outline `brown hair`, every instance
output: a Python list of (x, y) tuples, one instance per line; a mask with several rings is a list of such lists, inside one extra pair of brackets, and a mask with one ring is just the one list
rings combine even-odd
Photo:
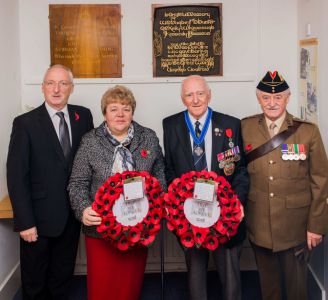
[(114, 103), (120, 103), (122, 104), (131, 106), (132, 110), (132, 113), (134, 113), (136, 106), (136, 102), (133, 94), (132, 91), (124, 86), (118, 85), (117, 85), (112, 88), (108, 89), (103, 95), (101, 101), (101, 110), (104, 116), (106, 113), (106, 109), (109, 104)]

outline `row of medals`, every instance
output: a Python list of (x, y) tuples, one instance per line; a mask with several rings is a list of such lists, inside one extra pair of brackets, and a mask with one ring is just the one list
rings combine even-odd
[(305, 148), (303, 144), (283, 144), (281, 145), (282, 159), (285, 160), (302, 160), (302, 161), (306, 160), (307, 157), (305, 153)]
[(230, 140), (229, 145), (230, 149), (229, 149), (226, 151), (219, 154), (220, 155), (217, 155), (222, 157), (218, 158), (219, 162), (219, 168), (224, 169), (226, 166), (231, 164), (240, 160), (240, 155), (239, 146), (234, 147), (234, 143), (231, 141)]

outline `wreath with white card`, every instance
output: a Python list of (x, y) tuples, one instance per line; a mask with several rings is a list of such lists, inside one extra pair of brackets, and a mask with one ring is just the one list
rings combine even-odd
[(241, 204), (237, 196), (232, 189), (228, 181), (223, 177), (218, 175), (214, 172), (209, 172), (205, 171), (193, 171), (183, 174), (180, 178), (176, 178), (170, 185), (168, 189), (168, 193), (164, 195), (164, 206), (166, 210), (167, 227), (179, 237), (182, 245), (187, 248), (195, 247), (199, 248), (203, 247), (214, 251), (220, 244), (224, 244), (233, 236), (237, 233), (237, 229), (242, 217)]
[(91, 208), (99, 213), (102, 219), (101, 225), (97, 226), (97, 230), (103, 238), (112, 242), (114, 246), (123, 251), (127, 250), (137, 245), (149, 246), (154, 242), (155, 238), (161, 227), (160, 222), (163, 215), (163, 191), (158, 180), (147, 172), (143, 171), (126, 171), (109, 177), (98, 190)]

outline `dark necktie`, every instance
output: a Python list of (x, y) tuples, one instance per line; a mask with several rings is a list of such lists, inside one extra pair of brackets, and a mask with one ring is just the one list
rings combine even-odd
[[(194, 166), (196, 171), (200, 171), (206, 169), (207, 169), (207, 165), (205, 151), (205, 138), (202, 143), (199, 145), (197, 145), (194, 141), (193, 144), (193, 153)], [(197, 137), (200, 137), (201, 134), (200, 125), (199, 121), (196, 121), (195, 124), (195, 133)]]
[(68, 161), (70, 155), (71, 149), (70, 139), (69, 134), (68, 126), (65, 120), (63, 112), (57, 112), (56, 115), (59, 116), (60, 120), (59, 127), (59, 140), (65, 157)]

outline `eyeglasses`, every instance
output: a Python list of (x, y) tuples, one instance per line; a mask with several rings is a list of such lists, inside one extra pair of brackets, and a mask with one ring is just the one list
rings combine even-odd
[(51, 89), (57, 86), (58, 85), (60, 89), (67, 89), (72, 83), (68, 81), (62, 81), (56, 82), (51, 80), (49, 81), (45, 81), (43, 84), (47, 87), (45, 88)]

